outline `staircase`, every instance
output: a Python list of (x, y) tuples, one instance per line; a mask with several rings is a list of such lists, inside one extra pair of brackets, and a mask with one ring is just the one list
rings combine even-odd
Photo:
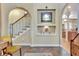
[(27, 13), (25, 14), (20, 18), (16, 21), (14, 23), (10, 24), (10, 33), (12, 40), (12, 45), (30, 45), (31, 39), (30, 35), (31, 37), (31, 31), (30, 27), (31, 23), (29, 22), (31, 22), (29, 17), (28, 17)]

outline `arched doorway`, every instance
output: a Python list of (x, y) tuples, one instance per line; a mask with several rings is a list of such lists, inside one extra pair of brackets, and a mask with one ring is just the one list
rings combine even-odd
[(70, 43), (72, 38), (73, 40), (75, 36), (78, 32), (78, 28), (79, 28), (78, 24), (79, 22), (78, 17), (79, 13), (78, 15), (79, 10), (78, 12), (79, 8), (78, 9), (79, 4), (75, 3), (71, 4), (72, 3), (68, 4), (67, 4), (63, 11), (62, 18), (62, 42), (61, 42), (64, 49), (70, 53), (71, 55), (71, 43)]
[(30, 34), (31, 30), (30, 28), (31, 22), (31, 16), (29, 12), (27, 12), (29, 11), (24, 8), (20, 7), (17, 7), (12, 10), (11, 11), (9, 14), (9, 20), (8, 18), (9, 22), (9, 33), (12, 39), (12, 44), (15, 45), (27, 45), (31, 43), (31, 37), (30, 39), (31, 33)]

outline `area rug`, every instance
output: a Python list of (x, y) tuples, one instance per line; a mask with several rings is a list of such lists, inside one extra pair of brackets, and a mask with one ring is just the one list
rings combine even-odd
[(54, 56), (50, 53), (25, 53), (24, 56)]

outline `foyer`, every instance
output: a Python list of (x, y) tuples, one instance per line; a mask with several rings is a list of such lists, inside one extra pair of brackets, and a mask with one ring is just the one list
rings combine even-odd
[(72, 56), (76, 55), (74, 56), (79, 56), (79, 41), (78, 39), (79, 35), (78, 30), (79, 32), (79, 24), (78, 24), (79, 22), (78, 17), (79, 19), (78, 15), (79, 11), (79, 4), (75, 3), (0, 3), (0, 55), (2, 56), (6, 55), (5, 56), (11, 55), (9, 56)]

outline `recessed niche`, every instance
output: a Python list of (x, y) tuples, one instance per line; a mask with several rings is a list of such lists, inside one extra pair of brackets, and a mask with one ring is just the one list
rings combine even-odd
[(56, 27), (57, 26), (38, 26), (37, 29), (38, 33), (48, 33), (52, 34), (55, 33)]

